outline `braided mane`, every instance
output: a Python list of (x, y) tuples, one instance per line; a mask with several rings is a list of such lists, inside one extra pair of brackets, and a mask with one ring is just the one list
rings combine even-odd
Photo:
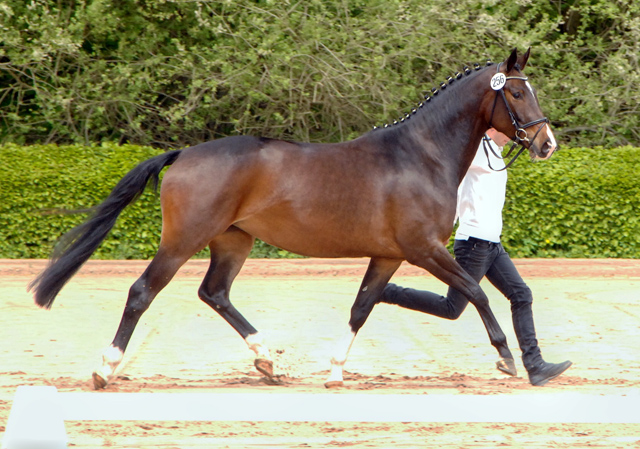
[[(445, 90), (448, 86), (452, 85), (455, 81), (463, 78), (463, 76), (468, 76), (475, 72), (480, 71), (483, 67), (477, 63), (473, 63), (473, 71), (470, 67), (465, 65), (463, 69), (464, 74), (460, 72), (457, 72), (450, 76), (444, 81), (439, 84), (439, 89), (435, 87), (431, 88), (430, 92), (424, 95), (424, 100), (417, 105), (412, 110), (396, 120), (392, 124), (387, 123), (381, 126), (374, 126), (373, 130), (389, 128), (402, 123), (408, 120), (427, 104), (431, 102), (440, 92)], [(492, 60), (487, 60), (485, 67), (493, 66)]]

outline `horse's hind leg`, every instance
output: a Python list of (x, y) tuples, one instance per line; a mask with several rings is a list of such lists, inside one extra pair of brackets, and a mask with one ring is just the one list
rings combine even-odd
[(264, 346), (257, 331), (238, 311), (231, 303), (229, 297), (231, 285), (247, 257), (253, 245), (254, 238), (245, 232), (232, 226), (223, 234), (217, 237), (209, 245), (211, 252), (211, 264), (198, 292), (200, 298), (226, 320), (240, 335), (245, 341), (250, 349), (256, 353), (255, 366), (261, 373), (271, 378), (273, 374), (273, 365), (268, 348)]
[(357, 333), (364, 324), (376, 303), (382, 294), (383, 290), (403, 260), (391, 259), (372, 258), (357, 295), (351, 310), (351, 315), (349, 323), (349, 329), (331, 359), (331, 370), (330, 375), (325, 384), (325, 388), (331, 388), (338, 387), (343, 385), (343, 368), (349, 352)]
[(96, 389), (104, 388), (122, 360), (126, 349), (135, 328), (142, 315), (149, 307), (154, 298), (169, 282), (181, 266), (188, 260), (192, 253), (176, 255), (170, 255), (162, 246), (145, 271), (130, 289), (124, 312), (118, 329), (111, 346), (104, 351), (102, 366), (93, 373), (93, 382)]

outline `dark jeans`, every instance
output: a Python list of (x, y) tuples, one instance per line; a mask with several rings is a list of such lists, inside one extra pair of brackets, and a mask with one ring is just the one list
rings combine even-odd
[[(536, 336), (531, 305), (533, 300), (531, 291), (518, 272), (513, 262), (501, 244), (471, 238), (467, 241), (459, 240), (454, 241), (454, 253), (457, 261), (478, 283), (484, 276), (510, 301), (514, 328), (523, 354), (523, 362), (527, 368), (538, 362), (541, 358)], [(381, 301), (448, 319), (455, 320), (461, 315), (469, 302), (463, 294), (450, 287), (446, 297), (432, 292), (410, 289), (390, 284), (385, 288)]]

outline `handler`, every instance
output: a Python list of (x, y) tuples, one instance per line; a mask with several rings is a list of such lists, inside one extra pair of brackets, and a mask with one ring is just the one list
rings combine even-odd
[[(543, 361), (536, 337), (532, 309), (533, 294), (521, 277), (512, 261), (500, 242), (502, 227), (502, 211), (505, 201), (507, 177), (507, 170), (497, 171), (505, 167), (503, 159), (498, 156), (510, 138), (492, 128), (488, 130), (466, 175), (459, 187), (456, 213), (459, 223), (454, 242), (454, 253), (457, 261), (478, 283), (485, 276), (510, 302), (514, 328), (522, 354), (523, 363), (528, 373), (529, 380), (532, 385), (541, 386), (561, 374), (571, 366), (571, 361), (555, 364)], [(379, 302), (397, 305), (451, 320), (457, 319), (465, 309), (468, 303), (467, 299), (455, 289), (449, 288), (446, 298), (431, 292), (404, 288), (390, 283), (385, 289)], [(483, 150), (486, 144), (488, 156)]]

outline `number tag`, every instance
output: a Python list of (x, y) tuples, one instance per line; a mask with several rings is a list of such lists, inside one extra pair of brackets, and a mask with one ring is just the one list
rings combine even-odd
[(506, 83), (507, 80), (505, 74), (501, 73), (497, 73), (492, 77), (490, 82), (491, 84), (491, 88), (496, 91), (502, 89)]

